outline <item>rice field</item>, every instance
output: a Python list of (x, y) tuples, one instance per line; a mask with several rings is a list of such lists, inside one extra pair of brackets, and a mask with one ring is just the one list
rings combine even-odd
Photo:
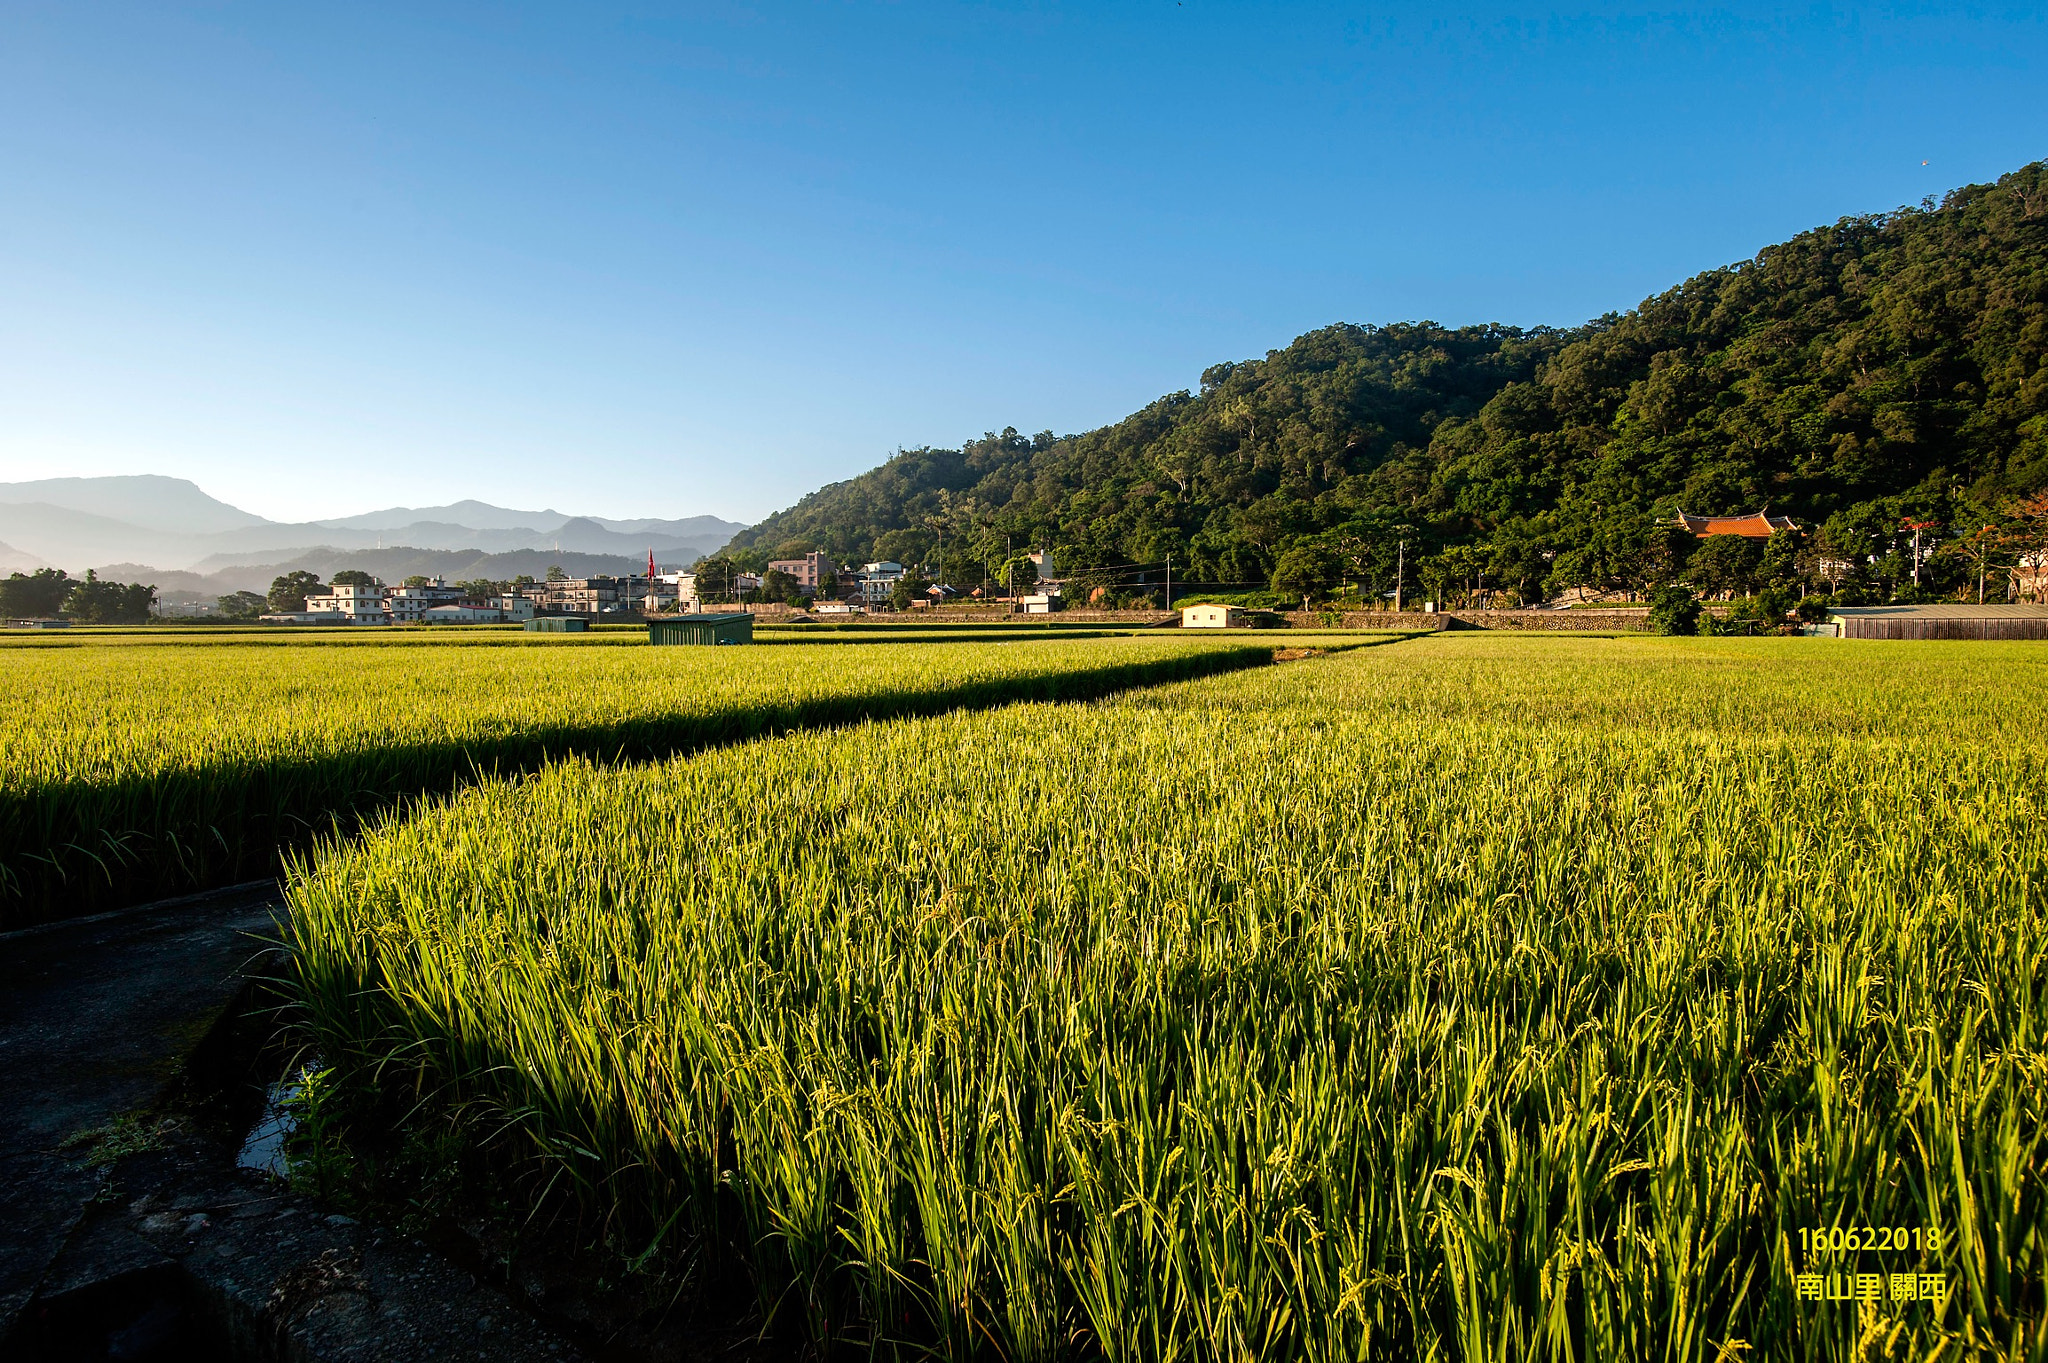
[(637, 760), (793, 728), (1027, 698), (1059, 700), (1271, 659), (1271, 649), (1246, 640), (1171, 639), (802, 645), (732, 649), (647, 648), (644, 632), (528, 644), (531, 634), (445, 642), (422, 630), (423, 640), (225, 635), (211, 642), (168, 643), (153, 641), (0, 647), (0, 682), (10, 702), (0, 714), (0, 928), (277, 873), (280, 853), (400, 800), (447, 791), (486, 772), (516, 772), (570, 753), (602, 761)]
[(516, 1205), (570, 1204), (621, 1255), (676, 1264), (739, 1261), (775, 1326), (824, 1345), (902, 1357), (1177, 1359), (2042, 1358), (2048, 1245), (2048, 822), (2043, 745), (2028, 708), (2048, 657), (2032, 645), (1437, 637), (1062, 707), (1027, 705), (802, 734), (631, 768), (564, 760), (521, 781), (489, 781), (301, 865), (289, 888), (299, 1001), (339, 1110), (399, 1112), (497, 1170)]

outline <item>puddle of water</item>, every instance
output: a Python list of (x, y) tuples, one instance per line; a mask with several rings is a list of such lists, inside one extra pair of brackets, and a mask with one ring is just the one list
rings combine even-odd
[(257, 1170), (281, 1179), (289, 1176), (290, 1162), (285, 1151), (285, 1141), (297, 1127), (296, 1119), (288, 1106), (300, 1093), (302, 1086), (301, 1076), (294, 1075), (268, 1086), (263, 1114), (249, 1132), (238, 1153), (236, 1162), (238, 1167)]

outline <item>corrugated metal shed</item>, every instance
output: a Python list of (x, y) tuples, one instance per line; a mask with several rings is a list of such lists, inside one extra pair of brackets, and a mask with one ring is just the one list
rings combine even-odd
[(587, 632), (588, 621), (580, 617), (568, 616), (545, 616), (532, 619), (524, 622), (524, 629), (529, 632)]
[(1838, 637), (1872, 639), (2048, 640), (2048, 605), (1981, 605), (1959, 603), (1836, 608), (1828, 615)]
[(659, 645), (718, 645), (751, 643), (753, 631), (753, 615), (747, 612), (687, 614), (649, 622), (649, 643)]

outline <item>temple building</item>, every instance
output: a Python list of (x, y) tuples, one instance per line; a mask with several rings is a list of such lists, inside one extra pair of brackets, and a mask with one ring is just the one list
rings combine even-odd
[(1736, 535), (1748, 538), (1768, 538), (1778, 531), (1796, 531), (1797, 527), (1790, 517), (1771, 516), (1766, 509), (1748, 516), (1694, 516), (1680, 511), (1676, 513), (1675, 522), (1677, 526), (1697, 536)]

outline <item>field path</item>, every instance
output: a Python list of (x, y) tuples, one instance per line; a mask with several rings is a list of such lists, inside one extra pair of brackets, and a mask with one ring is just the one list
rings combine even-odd
[(0, 1338), (20, 1312), (99, 1187), (100, 1172), (82, 1166), (83, 1152), (61, 1148), (68, 1139), (156, 1105), (174, 1081), (185, 1058), (213, 1027), (241, 990), (241, 969), (260, 949), (252, 934), (270, 934), (282, 901), (274, 882), (265, 881), (149, 906), (0, 935), (0, 1084), (11, 1098), (0, 1110), (0, 1239)]

